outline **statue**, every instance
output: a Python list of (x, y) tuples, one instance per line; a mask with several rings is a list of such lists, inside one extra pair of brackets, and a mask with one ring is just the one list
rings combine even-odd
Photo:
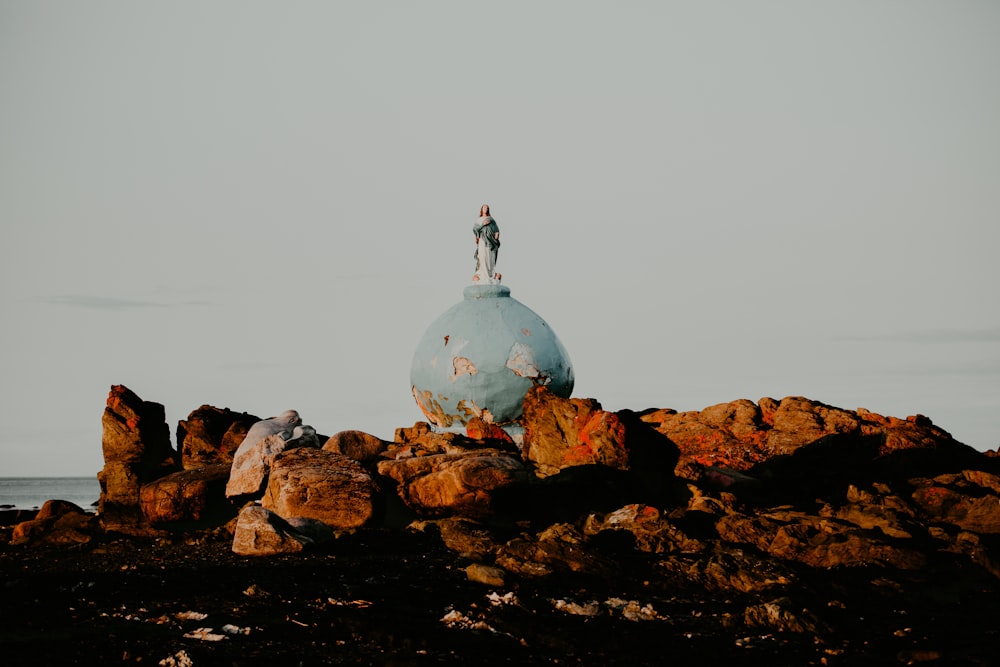
[(474, 240), (476, 244), (476, 250), (474, 256), (476, 260), (476, 270), (473, 278), (474, 282), (490, 284), (499, 282), (501, 275), (494, 272), (500, 243), (499, 236), (499, 229), (497, 224), (490, 214), (489, 205), (485, 204), (480, 209), (480, 216), (473, 226)]

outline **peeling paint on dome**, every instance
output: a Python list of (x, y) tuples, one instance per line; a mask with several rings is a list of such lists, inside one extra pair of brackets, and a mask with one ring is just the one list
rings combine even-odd
[(465, 357), (457, 356), (453, 358), (453, 374), (451, 378), (453, 382), (460, 376), (466, 374), (471, 375), (475, 375), (478, 371), (474, 363)]

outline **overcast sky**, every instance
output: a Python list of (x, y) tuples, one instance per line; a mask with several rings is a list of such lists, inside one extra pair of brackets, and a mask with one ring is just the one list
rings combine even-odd
[(498, 268), (515, 297), (547, 320), (571, 354), (577, 381), (574, 396), (598, 398), (607, 409), (661, 407), (692, 411), (733, 399), (801, 395), (841, 407), (901, 417), (921, 413), (978, 450), (1000, 445), (1000, 2), (728, 2), (54, 2), (0, 1), (0, 475), (92, 475), (101, 468), (101, 415), (110, 385), (123, 383), (143, 398), (165, 404), (170, 428), (203, 403), (269, 417), (291, 407), (323, 434), (358, 428), (385, 438), (423, 418), (409, 392), (411, 354), (429, 323), (461, 298), (473, 272), (471, 226), (482, 203), (490, 204), (503, 236)]

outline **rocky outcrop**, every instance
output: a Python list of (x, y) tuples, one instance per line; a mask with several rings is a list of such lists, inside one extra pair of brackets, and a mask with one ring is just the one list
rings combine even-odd
[(965, 531), (987, 535), (1000, 535), (1000, 476), (983, 471), (967, 470), (960, 473), (940, 475), (932, 479), (914, 479), (916, 488), (910, 497), (930, 521), (952, 524)]
[(176, 434), (183, 469), (194, 469), (204, 466), (219, 463), (231, 464), (236, 451), (253, 425), (262, 420), (258, 417), (244, 412), (235, 412), (226, 407), (222, 409), (208, 405), (203, 405), (190, 413), (186, 420), (179, 421)]
[(374, 513), (375, 486), (371, 477), (357, 461), (345, 455), (314, 448), (296, 448), (279, 453), (273, 458), (267, 487), (261, 502), (262, 506), (285, 518), (307, 518), (320, 521), (335, 530), (348, 530), (360, 527), (369, 521)]
[(190, 470), (180, 471), (158, 479), (142, 486), (140, 492), (140, 504), (143, 515), (149, 523), (159, 527), (172, 526), (176, 528), (201, 528), (220, 525), (233, 518), (236, 513), (234, 506), (225, 498), (225, 486), (229, 477), (230, 465), (226, 463), (217, 463)]
[(775, 456), (791, 454), (800, 448), (830, 436), (871, 436), (877, 456), (904, 450), (943, 447), (954, 443), (948, 433), (935, 426), (924, 416), (918, 415), (902, 419), (887, 417), (862, 409), (848, 411), (805, 398), (793, 396), (778, 401), (772, 398), (761, 398), (757, 404), (745, 399), (710, 406), (700, 411), (678, 412), (668, 409), (646, 411), (640, 418), (669, 438), (680, 450), (681, 462), (694, 461), (705, 466), (718, 466), (744, 471)]
[(226, 497), (259, 497), (266, 485), (272, 459), (280, 452), (298, 447), (320, 447), (314, 428), (303, 425), (299, 414), (294, 410), (288, 410), (277, 417), (261, 420), (252, 426), (234, 455), (230, 476), (226, 489)]
[(142, 485), (179, 469), (178, 456), (171, 446), (163, 405), (142, 400), (132, 391), (121, 385), (111, 387), (102, 419), (103, 432), (102, 439), (104, 467), (98, 476), (101, 488), (99, 503), (99, 514), (105, 529), (131, 533), (144, 531), (147, 527), (139, 505), (140, 489)]
[(308, 519), (301, 519), (294, 522), (287, 521), (275, 513), (257, 505), (248, 505), (241, 510), (237, 520), (232, 548), (234, 553), (247, 556), (264, 556), (299, 553), (305, 549), (333, 538), (333, 532), (321, 522)]

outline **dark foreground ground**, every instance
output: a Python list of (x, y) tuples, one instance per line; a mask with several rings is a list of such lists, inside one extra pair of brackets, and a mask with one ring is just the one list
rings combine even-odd
[(830, 630), (817, 633), (771, 633), (746, 630), (742, 610), (768, 599), (665, 589), (636, 561), (616, 583), (553, 576), (495, 588), (468, 581), (462, 558), (444, 548), (434, 534), (368, 531), (340, 539), (326, 549), (301, 556), (249, 558), (232, 555), (227, 534), (169, 539), (101, 538), (83, 546), (0, 546), (0, 665), (92, 664), (191, 665), (449, 664), (672, 665), (987, 665), (1000, 664), (996, 579), (972, 573), (962, 584), (935, 579), (933, 567), (918, 576), (862, 569), (816, 573), (799, 603), (814, 610)]

